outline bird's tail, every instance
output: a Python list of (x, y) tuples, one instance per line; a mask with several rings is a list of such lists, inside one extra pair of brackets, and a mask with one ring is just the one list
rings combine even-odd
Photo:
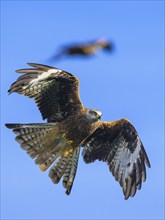
[(70, 194), (73, 183), (76, 173), (79, 155), (80, 149), (78, 148), (75, 149), (71, 148), (71, 142), (67, 139), (64, 131), (60, 131), (59, 128), (58, 123), (38, 123), (34, 124), (6, 124), (6, 127), (12, 129), (16, 136), (16, 141), (20, 144), (22, 149), (26, 150), (27, 154), (32, 158), (35, 159), (36, 164), (38, 164), (42, 172), (46, 170), (53, 164), (53, 165), (49, 172), (50, 177), (54, 183), (58, 183), (63, 175), (63, 186), (67, 189), (66, 194)]
[(70, 153), (67, 157), (63, 155), (58, 161), (51, 169), (49, 173), (49, 177), (52, 179), (53, 183), (57, 184), (60, 180), (63, 175), (63, 185), (66, 190), (66, 194), (69, 195), (71, 191), (75, 176), (76, 176), (77, 166), (78, 166), (78, 162), (80, 151), (80, 147), (79, 147), (75, 149), (74, 150), (74, 151)]
[(6, 124), (6, 127), (13, 130), (13, 131), (16, 135), (16, 141), (20, 144), (22, 149), (24, 149), (31, 158), (35, 159), (35, 160), (38, 165), (40, 161), (38, 160), (44, 157), (46, 153), (50, 152), (55, 145), (51, 147), (51, 140), (49, 141), (50, 135), (52, 140), (53, 138), (51, 134), (54, 133), (54, 142), (58, 141), (57, 134), (59, 133), (58, 124), (56, 123), (36, 123), (34, 124)]

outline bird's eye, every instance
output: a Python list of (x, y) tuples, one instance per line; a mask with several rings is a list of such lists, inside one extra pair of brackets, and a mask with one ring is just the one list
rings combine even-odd
[(98, 114), (94, 111), (90, 111), (90, 114), (96, 116)]

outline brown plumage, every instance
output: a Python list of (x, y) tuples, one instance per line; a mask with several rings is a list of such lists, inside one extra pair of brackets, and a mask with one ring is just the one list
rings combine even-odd
[(47, 119), (47, 123), (29, 124), (6, 124), (7, 127), (13, 130), (16, 135), (16, 139), (31, 158), (35, 159), (36, 165), (37, 163), (43, 172), (50, 167), (49, 176), (56, 185), (63, 177), (63, 185), (66, 190), (66, 194), (70, 194), (76, 173), (77, 169), (80, 150), (81, 145), (83, 148), (83, 157), (85, 162), (88, 163), (98, 160), (105, 161), (108, 165), (110, 170), (115, 178), (120, 184), (126, 199), (135, 195), (137, 189), (140, 189), (142, 182), (146, 180), (146, 170), (145, 165), (150, 166), (148, 158), (138, 134), (133, 126), (127, 119), (123, 119), (112, 122), (104, 122), (100, 120), (101, 112), (94, 109), (88, 109), (83, 106), (80, 100), (78, 88), (80, 83), (77, 78), (71, 74), (65, 71), (45, 65), (29, 63), (34, 68), (22, 69), (16, 72), (25, 74), (19, 77), (16, 82), (11, 85), (8, 93), (16, 92), (34, 99), (42, 115), (43, 119)]

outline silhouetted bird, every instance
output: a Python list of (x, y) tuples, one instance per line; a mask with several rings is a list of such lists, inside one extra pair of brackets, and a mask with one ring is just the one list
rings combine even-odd
[(99, 50), (103, 49), (105, 51), (111, 52), (113, 50), (113, 46), (112, 43), (111, 43), (105, 39), (101, 38), (101, 39), (94, 40), (87, 43), (76, 43), (71, 45), (65, 46), (59, 51), (56, 55), (52, 56), (51, 60), (53, 60), (61, 58), (67, 56), (78, 56), (87, 57), (96, 54)]

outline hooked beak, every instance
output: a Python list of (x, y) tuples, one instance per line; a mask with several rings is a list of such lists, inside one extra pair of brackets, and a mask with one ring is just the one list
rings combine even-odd
[(98, 117), (96, 118), (101, 119), (102, 113), (103, 112), (98, 111), (97, 114), (98, 112)]

